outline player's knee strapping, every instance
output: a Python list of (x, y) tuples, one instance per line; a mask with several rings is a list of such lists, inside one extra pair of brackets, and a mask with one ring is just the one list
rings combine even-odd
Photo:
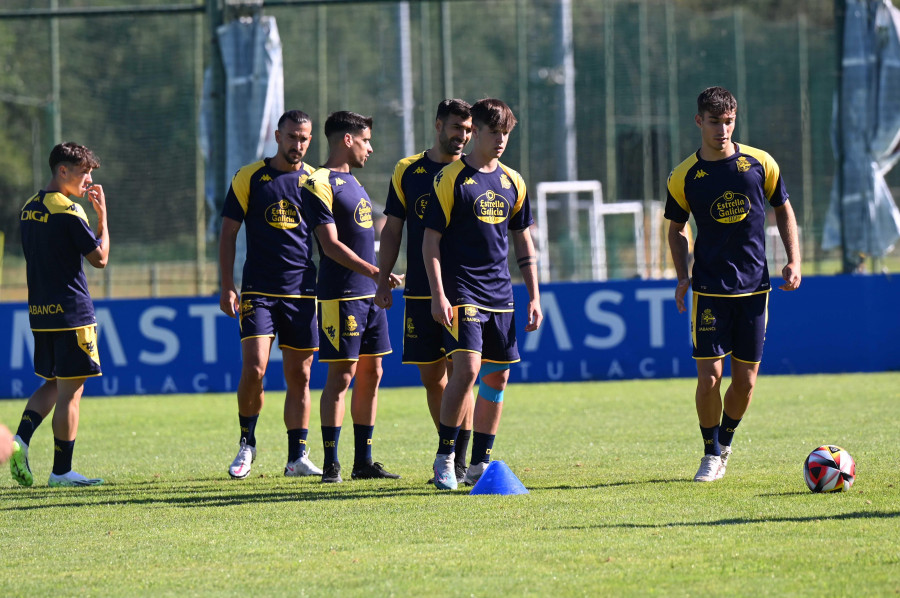
[(487, 385), (484, 380), (484, 376), (496, 372), (510, 369), (510, 364), (492, 363), (484, 363), (481, 368), (479, 373), (480, 381), (478, 395), (489, 401), (500, 404), (503, 400), (504, 391), (495, 389)]

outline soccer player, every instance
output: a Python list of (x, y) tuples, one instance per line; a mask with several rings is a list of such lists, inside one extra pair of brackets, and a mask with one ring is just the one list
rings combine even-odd
[(542, 320), (534, 246), (529, 229), (533, 222), (525, 183), (518, 173), (499, 162), (516, 121), (511, 109), (501, 100), (488, 98), (478, 101), (471, 109), (473, 129), (471, 153), (443, 168), (434, 179), (434, 200), (427, 203), (424, 222), (423, 256), (431, 290), (432, 317), (445, 327), (443, 338), (448, 357), (452, 355), (453, 367), (441, 401), (438, 451), (433, 466), (435, 487), (446, 490), (458, 488), (454, 469), (455, 445), (463, 418), (464, 406), (477, 378), (481, 378), (475, 405), (471, 460), (464, 479), (465, 484), (474, 485), (487, 467), (501, 416), (504, 391), (508, 381), (510, 364), (519, 361), (516, 339), (513, 294), (507, 261), (509, 246), (507, 233), (512, 232), (513, 244), (529, 297), (526, 331), (536, 331)]
[[(442, 326), (431, 317), (431, 294), (422, 256), (422, 241), (425, 228), (423, 222), (425, 208), (431, 196), (434, 176), (446, 165), (459, 159), (471, 136), (471, 106), (461, 99), (445, 99), (439, 103), (436, 114), (434, 143), (428, 150), (401, 160), (396, 164), (388, 192), (385, 210), (386, 222), (381, 234), (379, 250), (379, 278), (375, 298), (376, 304), (386, 309), (392, 306), (392, 296), (388, 276), (395, 264), (399, 253), (405, 223), (408, 231), (407, 248), (407, 267), (404, 292), (405, 303), (402, 363), (417, 364), (426, 394), (427, 404), (436, 428), (440, 425), (441, 398), (447, 382), (447, 372), (453, 364), (443, 356)], [(463, 422), (455, 446), (455, 470), (458, 482), (462, 483), (466, 468), (466, 454), (472, 430), (472, 400), (465, 403)]]
[[(83, 267), (83, 257), (95, 268), (104, 268), (107, 264), (110, 246), (105, 195), (102, 186), (93, 182), (91, 172), (101, 164), (91, 150), (81, 145), (69, 142), (57, 145), (51, 150), (49, 161), (52, 177), (48, 185), (27, 201), (20, 214), (20, 228), (26, 264), (30, 324), (33, 332), (35, 373), (46, 380), (29, 398), (15, 436), (10, 464), (12, 476), (22, 487), (34, 484), (28, 457), (33, 432), (53, 410), (54, 460), (48, 486), (94, 486), (102, 483), (103, 479), (90, 479), (72, 470), (72, 458), (79, 420), (79, 406), (86, 378), (101, 375), (97, 343), (97, 325)], [(97, 232), (93, 233), (82, 205), (71, 201), (69, 197), (86, 197), (97, 215)]]
[[(312, 137), (312, 119), (304, 112), (292, 109), (281, 116), (274, 134), (278, 149), (274, 156), (242, 167), (235, 175), (225, 201), (219, 251), (221, 282), (220, 308), (227, 316), (240, 318), (242, 369), (237, 392), (240, 433), (239, 452), (227, 471), (233, 479), (244, 479), (249, 475), (256, 453), (255, 428), (264, 403), (263, 379), (276, 333), (282, 354), (286, 389), (283, 416), (288, 438), (288, 456), (283, 475), (291, 477), (321, 475), (321, 471), (309, 460), (307, 440), (311, 405), (309, 382), (313, 355), (318, 347), (315, 288), (316, 268), (311, 258), (312, 249), (309, 229), (302, 216), (301, 186), (312, 171), (310, 166), (302, 162)], [(236, 290), (233, 274), (237, 236), (242, 223), (246, 225), (247, 249), (240, 298)]]
[[(342, 483), (338, 445), (345, 408), (344, 398), (355, 377), (350, 409), (354, 426), (355, 456), (351, 477), (355, 479), (400, 478), (372, 460), (372, 441), (376, 416), (378, 388), (382, 374), (382, 356), (391, 352), (386, 313), (373, 302), (379, 270), (375, 265), (374, 231), (371, 199), (351, 172), (352, 168), (363, 168), (373, 150), (371, 144), (372, 118), (348, 111), (341, 111), (330, 114), (323, 128), (329, 145), (329, 156), (324, 166), (314, 172), (306, 182), (302, 192), (306, 217), (317, 238), (320, 260), (318, 281), (320, 361), (328, 364), (327, 379), (321, 395), (320, 413), (324, 450), (323, 483)], [(391, 287), (397, 287), (401, 277), (391, 274), (388, 278)]]
[[(708, 483), (725, 475), (734, 433), (749, 406), (761, 362), (768, 311), (768, 294), (771, 289), (765, 250), (766, 203), (772, 206), (788, 262), (782, 269), (783, 283), (779, 288), (788, 292), (798, 288), (801, 281), (801, 260), (796, 220), (776, 161), (764, 151), (732, 141), (737, 111), (737, 99), (723, 87), (709, 87), (698, 96), (695, 121), (700, 131), (701, 148), (675, 168), (668, 178), (665, 217), (669, 220), (668, 241), (678, 279), (675, 295), (678, 312), (686, 312), (685, 295), (692, 288), (691, 321), (693, 348), (698, 374), (695, 400), (705, 452), (694, 480)], [(688, 274), (689, 248), (686, 223), (693, 213), (697, 231), (692, 272)], [(731, 382), (724, 395), (724, 408), (720, 389), (725, 357), (730, 355)]]

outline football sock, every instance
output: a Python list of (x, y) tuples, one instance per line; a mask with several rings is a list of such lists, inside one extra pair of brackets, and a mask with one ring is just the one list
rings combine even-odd
[(495, 435), (476, 432), (472, 433), (472, 451), (471, 462), (472, 464), (489, 462), (495, 438)]
[(307, 444), (308, 428), (299, 428), (297, 429), (292, 429), (287, 431), (288, 441), (288, 462), (293, 462), (300, 458), (307, 449)]
[(247, 446), (256, 447), (255, 429), (259, 415), (249, 416), (244, 416), (239, 414), (239, 419), (241, 431), (241, 438), (246, 440)]
[(341, 431), (341, 427), (321, 426), (324, 452), (324, 464), (325, 466), (338, 462), (338, 443)]
[(704, 454), (720, 456), (721, 454), (719, 447), (719, 425), (708, 428), (700, 427), (701, 432), (704, 442)]
[(17, 434), (26, 444), (31, 445), (31, 438), (34, 432), (41, 423), (43, 419), (40, 414), (32, 410), (25, 410), (23, 414), (17, 430)]
[(449, 455), (454, 452), (456, 448), (456, 444), (460, 430), (460, 426), (447, 426), (442, 423), (439, 426), (439, 446), (437, 452), (438, 455)]
[(60, 475), (67, 473), (73, 469), (71, 465), (75, 441), (64, 441), (54, 438), (54, 460), (52, 470), (53, 474)]
[(355, 450), (354, 465), (364, 465), (373, 462), (371, 454), (374, 426), (358, 424), (353, 424), (354, 432)]
[(465, 469), (467, 463), (466, 456), (470, 439), (472, 434), (472, 430), (460, 429), (456, 438), (455, 451), (456, 452), (455, 459), (456, 464)]
[(739, 419), (734, 419), (729, 416), (723, 410), (723, 414), (718, 439), (719, 443), (724, 446), (730, 446), (733, 440), (734, 434), (741, 420)]

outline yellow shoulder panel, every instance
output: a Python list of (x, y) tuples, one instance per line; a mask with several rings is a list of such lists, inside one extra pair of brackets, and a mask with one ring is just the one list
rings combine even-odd
[(526, 194), (526, 186), (523, 177), (516, 171), (501, 163), (499, 165), (511, 180), (516, 189), (517, 194), (515, 204), (512, 208), (511, 212), (511, 216), (516, 214), (522, 207)]
[(47, 208), (50, 214), (55, 214), (66, 213), (80, 218), (88, 223), (87, 215), (81, 205), (70, 200), (64, 195), (60, 193), (47, 193), (44, 198), (44, 204)]
[(760, 149), (740, 144), (740, 149), (742, 153), (748, 154), (760, 162), (764, 168), (765, 176), (764, 190), (766, 199), (770, 199), (775, 190), (780, 173), (780, 169), (776, 161), (766, 152)]
[(690, 213), (690, 207), (686, 199), (684, 191), (685, 183), (685, 178), (689, 169), (697, 162), (696, 154), (692, 154), (673, 170), (670, 174), (667, 183), (667, 187), (669, 192), (676, 201), (686, 212)]
[(463, 160), (457, 160), (452, 163), (442, 168), (434, 178), (434, 190), (445, 217), (445, 223), (449, 225), (451, 212), (454, 204), (454, 191), (455, 181), (461, 171), (465, 166)]
[(404, 158), (397, 163), (393, 172), (391, 183), (397, 196), (405, 209), (407, 206), (405, 193), (402, 187), (402, 178), (406, 171), (412, 164), (420, 159), (424, 156), (424, 152)]
[(333, 190), (329, 181), (330, 169), (326, 168), (320, 168), (313, 172), (305, 181), (304, 187), (319, 199), (328, 207), (329, 211), (333, 211)]
[(243, 167), (234, 175), (232, 182), (232, 189), (246, 215), (248, 209), (250, 186), (252, 175), (266, 164), (261, 160)]

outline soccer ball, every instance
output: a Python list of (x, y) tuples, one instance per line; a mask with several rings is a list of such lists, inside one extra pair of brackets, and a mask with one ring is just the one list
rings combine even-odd
[(847, 451), (839, 446), (829, 445), (822, 445), (811, 452), (804, 463), (804, 475), (806, 483), (810, 490), (815, 493), (822, 492), (842, 492), (850, 489), (855, 480), (856, 468), (855, 461)]

